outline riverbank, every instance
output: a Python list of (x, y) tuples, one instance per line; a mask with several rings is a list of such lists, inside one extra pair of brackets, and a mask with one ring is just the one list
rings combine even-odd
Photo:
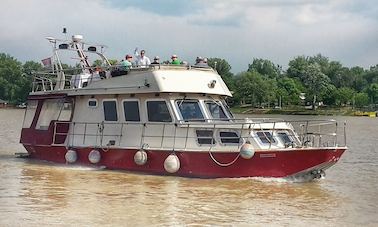
[(301, 107), (284, 108), (280, 109), (260, 108), (242, 107), (231, 107), (233, 113), (244, 114), (273, 114), (296, 115), (316, 115), (339, 116), (362, 116), (377, 117), (377, 112), (372, 111), (368, 112), (364, 111), (359, 111), (349, 107), (335, 108), (326, 107), (328, 108), (318, 108), (315, 110), (308, 109)]

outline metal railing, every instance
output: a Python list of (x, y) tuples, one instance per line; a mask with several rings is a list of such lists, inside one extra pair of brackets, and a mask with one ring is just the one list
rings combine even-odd
[[(207, 148), (210, 150), (218, 148), (222, 148), (232, 151), (237, 151), (244, 142), (249, 141), (256, 145), (261, 149), (268, 149), (303, 147), (336, 147), (341, 145), (337, 142), (344, 140), (342, 146), (346, 146), (346, 136), (345, 123), (340, 126), (333, 120), (275, 121), (271, 119), (253, 119), (246, 121), (243, 119), (233, 119), (233, 122), (225, 121), (187, 122), (167, 123), (158, 123), (150, 122), (146, 123), (134, 122), (117, 123), (103, 122), (94, 123), (92, 122), (54, 122), (53, 143), (54, 145), (62, 144), (62, 137), (66, 138), (64, 144), (71, 147), (76, 146), (90, 146), (104, 148), (109, 148), (110, 146), (127, 147), (135, 147), (140, 148), (148, 144), (150, 149), (169, 149), (173, 150), (178, 149), (202, 149)], [(58, 132), (57, 128), (60, 124), (69, 124), (69, 130), (65, 132)], [(291, 143), (284, 143), (277, 133), (285, 132)], [(220, 131), (227, 132), (234, 132), (237, 137), (220, 136)], [(196, 132), (201, 131), (210, 131), (207, 136), (197, 135)], [(340, 127), (343, 128), (341, 137), (337, 133)], [(221, 141), (229, 141), (232, 140), (240, 142), (228, 143)], [(211, 141), (202, 144), (198, 141)], [(57, 143), (57, 137), (60, 137), (59, 143)], [(263, 132), (258, 135), (257, 132)]]
[[(75, 68), (60, 70), (49, 70), (38, 72), (33, 72), (32, 92), (45, 91), (50, 91), (54, 90), (55, 85), (60, 83), (64, 83), (64, 89), (82, 88), (86, 86), (91, 82), (104, 79), (108, 79), (113, 77), (122, 76), (126, 75), (131, 72), (137, 72), (150, 71), (156, 69), (163, 69), (167, 68), (172, 69), (184, 69), (189, 70), (193, 69), (200, 70), (206, 70), (208, 71), (213, 69), (209, 67), (207, 68), (188, 65), (181, 65), (161, 64), (156, 65), (150, 65), (147, 67), (137, 66), (133, 66), (130, 68), (126, 68), (121, 65), (106, 66), (96, 67), (91, 67)], [(88, 78), (84, 78), (78, 76), (88, 71), (91, 76)], [(63, 73), (66, 78), (63, 80), (58, 80), (58, 73)], [(78, 87), (77, 84), (84, 85)]]

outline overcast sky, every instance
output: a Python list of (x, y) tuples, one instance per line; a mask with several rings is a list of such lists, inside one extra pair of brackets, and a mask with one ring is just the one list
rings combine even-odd
[(66, 27), (69, 34), (82, 34), (86, 42), (99, 43), (109, 46), (106, 52), (107, 58), (120, 60), (128, 53), (132, 53), (136, 46), (146, 50), (146, 55), (152, 58), (156, 55), (168, 60), (171, 54), (177, 54), (181, 59), (192, 63), (196, 56), (216, 57), (225, 58), (231, 65), (234, 73), (246, 70), (254, 58), (266, 58), (286, 68), (289, 60), (296, 56), (322, 54), (347, 66), (361, 66), (365, 68), (378, 64), (378, 0), (199, 0), (134, 0), (17, 0), (0, 0), (0, 52), (5, 52), (21, 61), (32, 60), (37, 61), (51, 55), (51, 49), (44, 37), (49, 36), (64, 38), (61, 28)]

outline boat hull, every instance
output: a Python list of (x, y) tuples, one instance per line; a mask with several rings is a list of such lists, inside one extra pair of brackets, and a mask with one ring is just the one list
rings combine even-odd
[(264, 150), (256, 151), (253, 157), (249, 159), (244, 159), (236, 152), (221, 152), (195, 151), (176, 151), (174, 152), (180, 161), (180, 167), (178, 171), (174, 173), (167, 172), (164, 167), (164, 161), (173, 151), (165, 150), (146, 150), (147, 156), (147, 162), (143, 165), (137, 165), (134, 160), (134, 155), (139, 150), (133, 149), (97, 149), (100, 153), (101, 157), (99, 162), (95, 164), (91, 163), (88, 158), (89, 154), (94, 148), (69, 148), (77, 152), (77, 160), (72, 164), (68, 164), (65, 158), (67, 148), (63, 146), (40, 146), (24, 145), (29, 154), (30, 158), (38, 159), (58, 163), (67, 163), (67, 165), (94, 165), (104, 167), (108, 169), (133, 171), (161, 175), (169, 175), (189, 177), (210, 178), (258, 177), (273, 177), (284, 178), (297, 177), (310, 175), (310, 178), (318, 178), (320, 173), (337, 162), (346, 149), (345, 147), (322, 148), (305, 148), (278, 150)]

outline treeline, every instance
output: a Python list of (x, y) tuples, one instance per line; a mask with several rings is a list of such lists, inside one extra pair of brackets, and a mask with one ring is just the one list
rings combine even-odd
[[(319, 54), (315, 56), (300, 56), (296, 57), (290, 61), (287, 70), (269, 60), (263, 59), (254, 59), (248, 66), (246, 71), (234, 75), (231, 71), (231, 67), (226, 60), (218, 58), (208, 58), (209, 65), (217, 70), (233, 93), (232, 105), (249, 105), (253, 107), (270, 107), (279, 106), (285, 107), (309, 104), (314, 107), (321, 103), (330, 106), (353, 106), (357, 108), (376, 108), (378, 105), (378, 65), (373, 66), (368, 69), (364, 69), (357, 66), (349, 68), (344, 66), (338, 61), (331, 61), (326, 57)], [(32, 82), (31, 72), (43, 69), (40, 63), (32, 61), (28, 61), (23, 64), (16, 59), (5, 53), (0, 53), (0, 99), (5, 100), (13, 104), (25, 102), (28, 94), (31, 90)]]
[(373, 66), (366, 70), (361, 67), (357, 66), (349, 68), (344, 66), (339, 61), (331, 61), (326, 57), (319, 54), (315, 56), (300, 56), (296, 57), (290, 61), (287, 70), (269, 60), (263, 59), (253, 59), (252, 63), (248, 65), (248, 69), (244, 72), (234, 75), (230, 72), (231, 67), (225, 59), (213, 58), (209, 59), (210, 66), (215, 67), (226, 83), (233, 92), (233, 105), (242, 105), (247, 104), (253, 107), (276, 107), (274, 106), (286, 107), (296, 105), (311, 105), (313, 109), (320, 104), (324, 105), (337, 107), (344, 106), (352, 106), (358, 108), (362, 108), (377, 109), (378, 103), (378, 65)]

